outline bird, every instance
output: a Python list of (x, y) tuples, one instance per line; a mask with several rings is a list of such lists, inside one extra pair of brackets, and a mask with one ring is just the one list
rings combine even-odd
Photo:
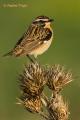
[(11, 51), (3, 55), (4, 56), (16, 56), (14, 57), (24, 56), (22, 55), (27, 56), (33, 63), (33, 59), (31, 57), (32, 54), (34, 57), (35, 58), (37, 58), (37, 56), (42, 54), (46, 51), (47, 51), (51, 44), (53, 39), (53, 30), (51, 26), (51, 24), (53, 20), (54, 19), (50, 19), (49, 17), (42, 15), (37, 17), (32, 21), (32, 22), (28, 28), (24, 33), (20, 39), (18, 40), (16, 44)]

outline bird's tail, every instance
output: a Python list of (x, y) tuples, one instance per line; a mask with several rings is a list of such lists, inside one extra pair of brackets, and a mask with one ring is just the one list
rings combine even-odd
[(8, 56), (12, 56), (12, 53), (14, 52), (11, 51), (3, 55), (3, 57)]

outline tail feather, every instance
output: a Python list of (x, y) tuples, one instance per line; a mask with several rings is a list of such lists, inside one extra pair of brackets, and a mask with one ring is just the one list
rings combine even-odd
[(12, 53), (14, 52), (11, 51), (3, 55), (3, 57), (8, 56), (12, 56)]

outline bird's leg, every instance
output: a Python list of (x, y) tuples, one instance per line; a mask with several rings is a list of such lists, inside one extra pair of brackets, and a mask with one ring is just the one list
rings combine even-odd
[(34, 56), (34, 59), (37, 63), (37, 57)]
[(27, 56), (31, 62), (35, 64), (35, 61), (29, 56), (31, 55), (27, 55)]
[(34, 55), (34, 59), (37, 64), (37, 55)]

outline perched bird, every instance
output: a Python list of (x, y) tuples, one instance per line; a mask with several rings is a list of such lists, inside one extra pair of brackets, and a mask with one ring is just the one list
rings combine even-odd
[(17, 57), (20, 56), (24, 55), (29, 57), (30, 60), (33, 61), (30, 56), (31, 55), (33, 55), (35, 58), (39, 55), (43, 53), (48, 49), (51, 44), (53, 37), (53, 31), (50, 25), (52, 24), (50, 23), (54, 20), (46, 16), (39, 16), (35, 18), (35, 19), (31, 24), (27, 30), (23, 35), (18, 41), (12, 50), (3, 56), (7, 56), (9, 55)]

